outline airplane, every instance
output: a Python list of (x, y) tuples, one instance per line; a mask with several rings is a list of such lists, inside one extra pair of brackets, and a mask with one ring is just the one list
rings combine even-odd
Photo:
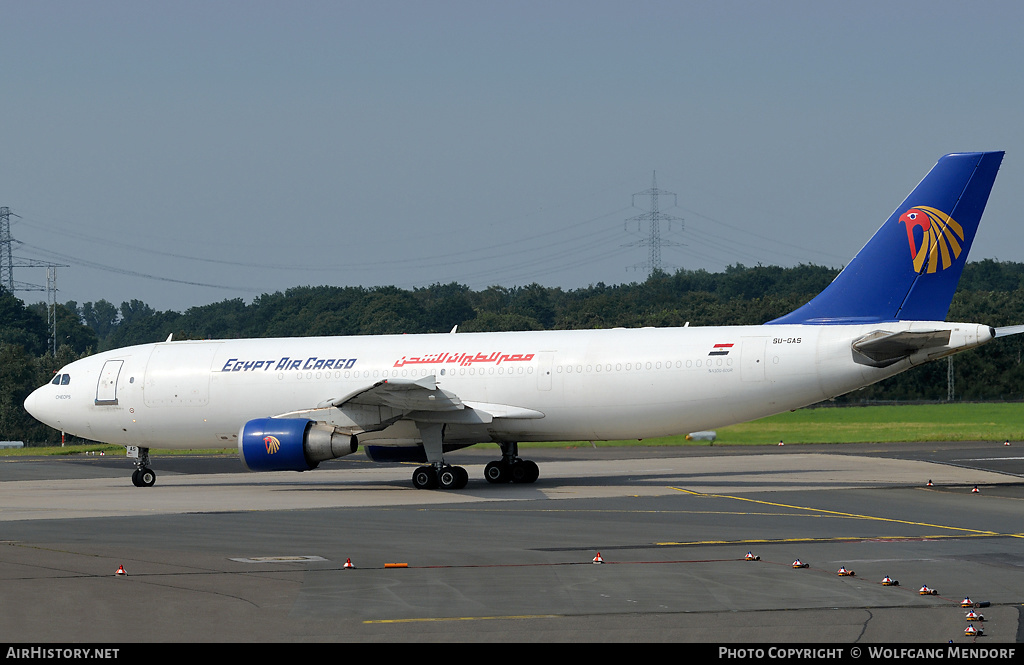
[(953, 153), (942, 157), (829, 286), (799, 309), (762, 325), (470, 333), (451, 333), (198, 341), (167, 341), (112, 350), (71, 362), (25, 400), (26, 411), (48, 426), (95, 441), (124, 445), (135, 465), (133, 484), (147, 488), (155, 483), (148, 450), (236, 446), (245, 469), (253, 471), (309, 471), (326, 461), (355, 453), (360, 446), (374, 462), (418, 462), (411, 479), (415, 488), (457, 490), (468, 486), (468, 471), (445, 461), (447, 453), (476, 444), (497, 443), (501, 456), (485, 465), (484, 476), (489, 483), (534, 483), (539, 477), (538, 464), (519, 456), (519, 442), (645, 439), (716, 428), (807, 406), (883, 380), (917, 365), (980, 346), (997, 337), (1024, 332), (1024, 325), (997, 329), (978, 323), (944, 322), (1004, 152)]

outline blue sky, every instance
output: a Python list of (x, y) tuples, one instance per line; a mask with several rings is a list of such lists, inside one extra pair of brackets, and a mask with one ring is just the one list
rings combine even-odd
[[(661, 210), (685, 221), (663, 231), (665, 266), (717, 270), (734, 263), (844, 265), (943, 153), (999, 149), (1008, 151), (970, 258), (1024, 261), (1024, 122), (1024, 49), (1018, 36), (1024, 5), (1008, 2), (444, 2), (15, 2), (0, 0), (0, 206), (11, 207), (19, 257), (69, 264), (58, 271), (59, 301), (141, 300), (158, 309), (177, 309), (311, 284), (414, 287), (456, 281), (477, 289), (533, 283), (570, 288), (644, 280), (645, 231), (625, 221), (645, 211), (648, 199), (632, 196), (656, 184), (678, 196), (661, 198)], [(46, 284), (43, 269), (18, 269), (15, 280)], [(28, 303), (44, 299), (41, 293), (21, 292)]]

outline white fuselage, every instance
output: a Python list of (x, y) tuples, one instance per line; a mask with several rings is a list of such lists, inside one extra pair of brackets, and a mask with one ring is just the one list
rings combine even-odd
[[(457, 396), (465, 405), (482, 404), (493, 417), (489, 423), (449, 423), (443, 436), (446, 443), (641, 439), (711, 429), (809, 405), (884, 379), (919, 363), (985, 343), (993, 336), (988, 325), (937, 322), (904, 322), (862, 325), (793, 325), (405, 335), (166, 342), (118, 349), (73, 362), (59, 372), (68, 379), (36, 389), (25, 406), (39, 420), (74, 435), (98, 441), (151, 448), (194, 448), (235, 446), (240, 428), (249, 420), (314, 409), (382, 381), (435, 376), (438, 388)], [(879, 368), (856, 363), (850, 344), (869, 332), (950, 329), (950, 344), (918, 353), (889, 367)], [(360, 435), (360, 441), (404, 440), (417, 434), (398, 421), (381, 430)]]

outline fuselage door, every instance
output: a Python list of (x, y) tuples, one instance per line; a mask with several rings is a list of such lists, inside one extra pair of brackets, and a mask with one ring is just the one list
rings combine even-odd
[(554, 352), (548, 351), (543, 351), (537, 354), (538, 364), (538, 389), (544, 391), (549, 391), (552, 387), (552, 369)]
[(757, 382), (765, 380), (765, 356), (767, 337), (743, 337), (741, 347), (741, 380), (745, 382)]
[(104, 364), (99, 377), (95, 402), (95, 405), (117, 405), (117, 381), (124, 362), (123, 360), (108, 360)]

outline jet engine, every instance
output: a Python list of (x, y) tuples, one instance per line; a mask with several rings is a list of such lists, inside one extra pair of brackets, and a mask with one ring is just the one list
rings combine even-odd
[(304, 471), (316, 468), (320, 462), (354, 453), (357, 449), (357, 437), (337, 431), (335, 427), (326, 423), (304, 419), (278, 418), (265, 418), (248, 421), (241, 429), (238, 439), (239, 454), (243, 464), (249, 471), (270, 471), (285, 470)]

